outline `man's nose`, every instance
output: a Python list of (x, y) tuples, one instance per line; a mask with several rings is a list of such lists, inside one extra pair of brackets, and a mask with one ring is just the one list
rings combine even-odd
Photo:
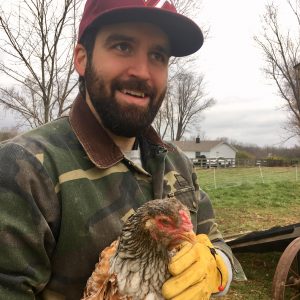
[(149, 59), (148, 55), (140, 54), (142, 55), (135, 56), (131, 62), (131, 64), (129, 68), (128, 69), (128, 75), (131, 76), (139, 78), (145, 80), (149, 80), (151, 76), (150, 65)]

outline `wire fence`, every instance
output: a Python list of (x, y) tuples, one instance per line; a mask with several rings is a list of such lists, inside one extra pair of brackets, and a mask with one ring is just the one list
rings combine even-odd
[(261, 166), (242, 168), (213, 168), (205, 169), (199, 168), (197, 169), (198, 177), (200, 185), (203, 189), (208, 190), (222, 188), (227, 188), (237, 186), (244, 184), (249, 184), (262, 183), (262, 184), (274, 182), (287, 181), (300, 182), (299, 166), (297, 165), (287, 167), (265, 167)]

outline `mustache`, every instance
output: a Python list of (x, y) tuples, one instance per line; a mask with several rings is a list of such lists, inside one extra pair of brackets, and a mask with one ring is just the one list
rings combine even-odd
[(123, 89), (139, 91), (144, 93), (152, 99), (156, 98), (157, 92), (156, 88), (151, 87), (146, 81), (136, 78), (132, 78), (127, 80), (114, 79), (111, 84), (111, 90), (113, 94), (116, 90), (123, 90)]

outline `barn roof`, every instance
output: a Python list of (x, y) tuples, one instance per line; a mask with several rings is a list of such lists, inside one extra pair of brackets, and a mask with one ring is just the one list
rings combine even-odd
[(214, 147), (225, 144), (226, 145), (233, 149), (233, 150), (237, 152), (237, 149), (231, 145), (225, 142), (221, 141), (200, 141), (200, 143), (198, 143), (195, 141), (173, 141), (170, 143), (172, 143), (178, 147), (183, 151), (198, 152), (207, 152), (211, 151)]

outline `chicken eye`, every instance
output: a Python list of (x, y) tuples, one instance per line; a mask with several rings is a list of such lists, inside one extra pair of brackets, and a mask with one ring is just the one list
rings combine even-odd
[(169, 220), (165, 219), (161, 219), (161, 222), (162, 224), (168, 226), (166, 225), (170, 225), (170, 224)]

